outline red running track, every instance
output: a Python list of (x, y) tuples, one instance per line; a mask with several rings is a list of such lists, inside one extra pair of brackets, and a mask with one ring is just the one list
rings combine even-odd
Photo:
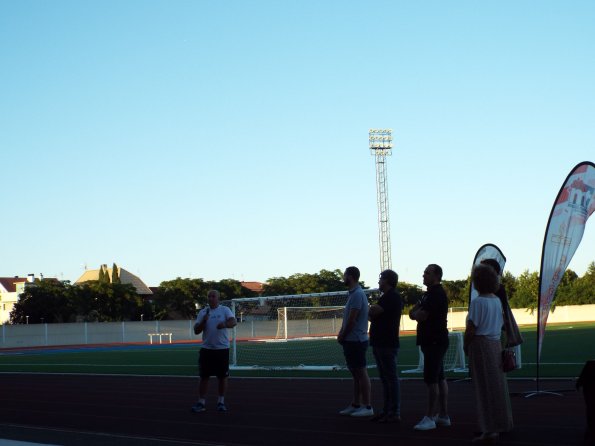
[[(285, 445), (292, 446), (345, 445), (432, 445), (449, 446), (470, 444), (476, 424), (470, 381), (450, 382), (450, 413), (453, 426), (424, 432), (413, 431), (412, 427), (423, 415), (426, 396), (425, 385), (419, 380), (402, 380), (402, 423), (385, 425), (337, 415), (350, 401), (351, 381), (347, 379), (255, 379), (231, 378), (227, 397), (228, 413), (215, 412), (215, 380), (211, 384), (211, 395), (207, 402), (208, 412), (193, 414), (189, 409), (195, 401), (198, 380), (188, 378), (31, 374), (2, 374), (2, 402), (0, 410), (0, 438), (64, 445), (180, 446), (185, 445)], [(574, 391), (572, 381), (542, 381), (541, 388), (568, 389), (562, 396), (512, 397), (515, 430), (501, 437), (500, 444), (522, 446), (581, 445), (586, 424), (585, 407), (582, 394)], [(533, 381), (515, 381), (510, 383), (511, 392), (520, 392), (535, 389)], [(381, 388), (378, 380), (373, 380), (374, 407), (380, 408)]]

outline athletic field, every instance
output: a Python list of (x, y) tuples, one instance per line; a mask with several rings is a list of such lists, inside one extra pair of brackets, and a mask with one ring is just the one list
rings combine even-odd
[[(0, 372), (74, 373), (196, 376), (198, 343), (185, 344), (135, 345), (96, 347), (0, 350)], [(586, 360), (595, 359), (595, 323), (577, 323), (565, 325), (553, 325), (547, 327), (541, 358), (540, 377), (571, 378), (578, 376)], [(270, 343), (252, 342), (238, 342), (238, 358), (251, 358), (247, 364), (273, 367), (281, 365), (278, 358), (297, 357), (312, 364), (328, 362), (330, 354), (338, 364), (342, 361), (341, 348), (334, 339), (313, 340)], [(522, 347), (522, 368), (509, 374), (509, 378), (525, 378), (536, 377), (536, 335), (534, 326), (522, 330), (525, 341)], [(348, 375), (346, 371), (310, 371), (260, 370), (233, 370), (233, 376), (250, 376), (343, 377)], [(400, 371), (416, 368), (419, 358), (414, 335), (402, 335), (398, 361)], [(451, 377), (465, 377), (464, 373), (450, 373)], [(413, 373), (400, 376), (415, 378), (421, 375)], [(372, 367), (370, 374), (375, 377), (375, 371)]]

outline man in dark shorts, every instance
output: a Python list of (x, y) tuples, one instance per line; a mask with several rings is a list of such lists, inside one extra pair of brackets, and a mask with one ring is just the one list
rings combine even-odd
[(368, 312), (369, 308), (367, 298), (359, 283), (360, 272), (357, 267), (351, 266), (344, 271), (344, 282), (349, 290), (349, 296), (344, 311), (342, 326), (336, 340), (342, 345), (347, 366), (353, 378), (353, 397), (349, 406), (339, 412), (341, 415), (357, 417), (372, 417), (374, 413), (371, 403), (371, 386), (366, 366), (366, 353), (368, 346)]
[(211, 289), (208, 293), (208, 306), (199, 311), (194, 327), (194, 331), (197, 335), (202, 333), (202, 346), (199, 353), (199, 374), (200, 378), (199, 391), (199, 401), (190, 409), (195, 413), (206, 411), (206, 398), (210, 376), (216, 376), (218, 380), (218, 394), (217, 411), (227, 412), (224, 399), (229, 373), (229, 342), (228, 329), (234, 327), (237, 322), (230, 309), (219, 304), (219, 292)]
[(379, 289), (382, 293), (377, 303), (371, 306), (369, 310), (370, 326), (369, 336), (380, 379), (382, 383), (384, 404), (382, 412), (375, 416), (370, 420), (383, 423), (400, 421), (400, 385), (397, 372), (397, 356), (399, 348), (399, 328), (403, 304), (400, 296), (396, 288), (398, 281), (398, 276), (396, 272), (390, 269), (382, 272), (379, 278)]
[(409, 313), (410, 318), (417, 321), (417, 343), (420, 347), (424, 356), (424, 381), (428, 388), (428, 399), (427, 412), (420, 422), (413, 427), (417, 430), (427, 430), (434, 429), (438, 426), (450, 426), (451, 422), (447, 410), (448, 387), (444, 374), (443, 360), (449, 344), (447, 325), (448, 299), (441, 284), (442, 274), (442, 268), (435, 264), (430, 264), (424, 271), (423, 280), (427, 290), (420, 301)]

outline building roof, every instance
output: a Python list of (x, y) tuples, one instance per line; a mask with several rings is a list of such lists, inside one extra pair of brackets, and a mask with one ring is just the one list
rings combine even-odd
[[(151, 290), (139, 277), (120, 267), (117, 267), (118, 271), (118, 276), (122, 284), (130, 284), (134, 286), (138, 294), (143, 295), (148, 295), (153, 294)], [(88, 270), (83, 273), (80, 278), (75, 281), (75, 284), (78, 284), (91, 281), (97, 281), (99, 278), (99, 274), (100, 268), (95, 270)], [(109, 274), (110, 281), (112, 281), (113, 273), (112, 268), (107, 268), (107, 266), (103, 264), (102, 269)]]
[(0, 277), (0, 291), (3, 292), (16, 292), (16, 284), (18, 283), (22, 283), (27, 281), (27, 278), (13, 277)]
[(264, 287), (264, 283), (259, 282), (255, 281), (241, 281), (240, 283), (242, 287), (246, 288), (249, 290), (259, 294), (263, 292)]

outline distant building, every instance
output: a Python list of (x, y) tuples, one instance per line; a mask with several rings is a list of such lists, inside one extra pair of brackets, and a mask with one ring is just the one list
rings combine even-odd
[(259, 295), (263, 293), (265, 284), (260, 282), (252, 281), (241, 281), (240, 283), (242, 287), (243, 287)]
[(0, 277), (0, 325), (9, 322), (10, 317), (10, 313), (17, 302), (19, 297), (24, 291), (26, 283), (30, 283), (36, 280), (33, 274), (29, 274), (27, 278), (15, 276), (13, 277)]
[[(116, 266), (117, 270), (117, 275), (120, 280), (120, 283), (133, 285), (139, 295), (152, 295), (153, 293), (151, 290), (139, 277), (120, 267)], [(86, 270), (81, 277), (75, 281), (75, 284), (81, 284), (87, 282), (99, 280), (100, 272), (101, 271), (109, 277), (111, 283), (113, 280), (113, 268), (108, 268), (106, 264), (103, 264), (100, 269), (90, 270)]]

